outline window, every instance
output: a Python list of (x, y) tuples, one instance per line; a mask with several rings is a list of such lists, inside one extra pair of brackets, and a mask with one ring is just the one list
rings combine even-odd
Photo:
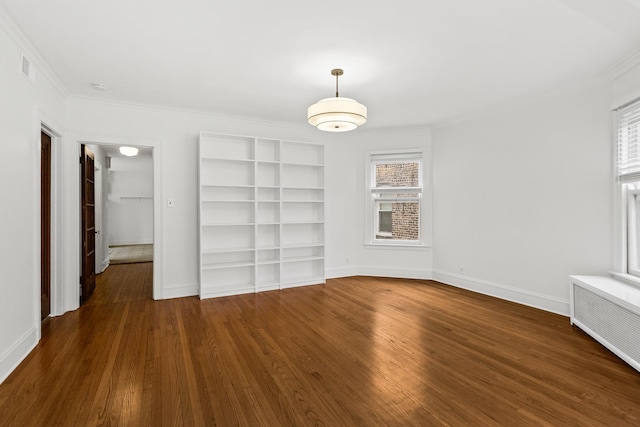
[(420, 225), (421, 221), (423, 182), (423, 164), (421, 151), (410, 150), (401, 152), (387, 153), (372, 153), (370, 157), (370, 188), (372, 219), (371, 243), (384, 244), (408, 244), (415, 245), (420, 244), (421, 238)]
[(623, 210), (626, 214), (625, 234), (626, 250), (626, 272), (636, 276), (640, 276), (640, 99), (618, 110), (617, 131), (617, 179), (621, 185)]

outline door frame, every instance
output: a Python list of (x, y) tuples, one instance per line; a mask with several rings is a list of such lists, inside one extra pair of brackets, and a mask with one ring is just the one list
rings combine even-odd
[(38, 175), (38, 179), (34, 179), (34, 224), (38, 224), (34, 233), (34, 264), (36, 268), (36, 273), (34, 277), (34, 320), (36, 327), (37, 341), (41, 338), (40, 301), (41, 259), (41, 200), (40, 195), (42, 190), (40, 181), (41, 155), (41, 132), (45, 133), (51, 137), (51, 171), (50, 248), (50, 316), (56, 316), (62, 314), (62, 291), (61, 287), (62, 267), (56, 260), (60, 260), (62, 241), (61, 233), (63, 220), (61, 195), (62, 169), (61, 164), (63, 143), (62, 128), (56, 122), (41, 111), (36, 111), (34, 119), (34, 137), (35, 145), (34, 168)]
[[(95, 239), (95, 155), (88, 145), (82, 143), (81, 148), (80, 166), (81, 210), (81, 256), (80, 305), (85, 304), (91, 297), (95, 289), (95, 279), (96, 281), (95, 265), (96, 250)], [(87, 192), (90, 186), (91, 191)]]
[[(47, 320), (51, 313), (51, 268), (52, 264), (51, 249), (51, 219), (52, 195), (51, 190), (52, 174), (52, 150), (53, 141), (49, 134), (42, 131), (40, 139), (41, 142), (40, 147), (41, 164), (40, 171), (40, 191), (41, 195), (40, 200), (40, 224), (41, 246), (40, 267), (41, 289), (41, 303), (40, 307), (41, 313), (41, 321)], [(49, 147), (45, 151), (45, 145)], [(46, 295), (46, 299), (42, 297)], [(47, 229), (44, 229), (45, 224)]]
[(76, 166), (73, 172), (73, 189), (74, 203), (72, 208), (76, 211), (69, 211), (75, 220), (75, 251), (74, 255), (76, 279), (74, 283), (74, 289), (67, 289), (74, 295), (75, 309), (79, 307), (80, 297), (78, 279), (81, 273), (81, 265), (80, 260), (82, 243), (81, 239), (80, 196), (80, 165), (79, 160), (81, 153), (81, 145), (107, 145), (148, 147), (152, 149), (153, 167), (153, 232), (154, 236), (153, 257), (153, 300), (164, 299), (162, 281), (163, 274), (162, 261), (162, 182), (161, 166), (162, 164), (161, 141), (145, 138), (131, 138), (107, 136), (85, 135), (72, 135), (73, 144), (75, 151), (75, 160)]
[(98, 274), (102, 273), (106, 267), (103, 263), (105, 256), (102, 250), (102, 241), (104, 234), (103, 218), (102, 218), (104, 209), (103, 204), (103, 183), (102, 172), (105, 167), (103, 164), (96, 160), (95, 161), (95, 174), (94, 178), (95, 188), (95, 216), (96, 238), (96, 254), (95, 273)]

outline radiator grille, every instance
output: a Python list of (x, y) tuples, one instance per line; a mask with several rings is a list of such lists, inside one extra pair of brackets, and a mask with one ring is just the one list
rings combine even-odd
[(638, 363), (640, 363), (640, 316), (602, 297), (574, 284), (574, 315), (576, 319), (620, 351)]

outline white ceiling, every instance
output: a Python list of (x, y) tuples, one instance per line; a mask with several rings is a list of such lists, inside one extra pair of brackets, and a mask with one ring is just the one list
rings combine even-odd
[[(239, 0), (233, 1), (191, 0), (114, 0), (101, 2), (84, 0), (0, 0), (0, 6), (26, 35), (62, 81), (71, 95), (197, 110), (269, 120), (305, 123), (307, 106), (322, 98), (334, 96), (334, 82), (329, 70), (339, 67), (346, 71), (340, 82), (340, 95), (358, 100), (369, 107), (369, 128), (435, 124), (602, 76), (611, 66), (640, 47), (640, 0), (351, 0)], [(100, 93), (90, 86), (94, 82), (106, 83), (108, 90)]]

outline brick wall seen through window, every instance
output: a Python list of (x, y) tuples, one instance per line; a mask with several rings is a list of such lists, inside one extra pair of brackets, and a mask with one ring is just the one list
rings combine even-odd
[[(412, 201), (391, 202), (390, 229), (389, 231), (389, 216), (388, 209), (389, 203), (379, 203), (377, 212), (379, 224), (375, 239), (404, 240), (414, 241), (419, 239), (420, 203)], [(420, 187), (420, 164), (416, 162), (408, 162), (406, 163), (380, 163), (375, 165), (375, 175), (376, 187)], [(417, 194), (410, 193), (394, 194), (400, 197), (416, 197)]]

